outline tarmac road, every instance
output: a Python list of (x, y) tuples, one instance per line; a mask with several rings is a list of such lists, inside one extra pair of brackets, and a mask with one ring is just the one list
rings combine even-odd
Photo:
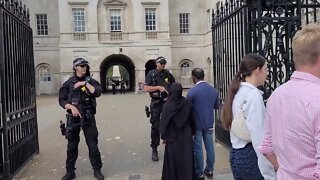
[[(97, 99), (98, 106), (96, 117), (99, 134), (99, 146), (104, 166), (103, 165), (102, 171), (108, 180), (160, 180), (161, 176), (163, 159), (164, 145), (159, 146), (160, 161), (156, 162), (151, 161), (150, 134), (150, 126), (149, 119), (145, 116), (144, 105), (148, 105), (150, 100), (148, 94), (138, 94), (130, 93), (123, 95), (119, 94), (115, 95), (108, 94), (104, 95)], [(60, 133), (59, 124), (60, 119), (65, 121), (65, 112), (58, 104), (58, 96), (39, 96), (37, 99), (37, 113), (39, 132), (40, 153), (33, 158), (30, 162), (26, 164), (14, 178), (24, 180), (54, 180), (61, 179), (65, 172), (66, 146), (66, 141)], [(83, 180), (89, 180), (94, 179), (92, 170), (88, 156), (88, 150), (82, 132), (80, 136), (79, 155), (76, 166), (76, 179)], [(230, 168), (228, 160), (228, 150), (216, 143), (215, 148), (216, 152), (215, 175), (214, 179), (219, 180), (229, 180), (233, 179), (230, 173)]]

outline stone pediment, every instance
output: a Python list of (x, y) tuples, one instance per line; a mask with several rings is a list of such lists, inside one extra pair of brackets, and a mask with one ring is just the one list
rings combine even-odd
[(103, 3), (106, 7), (115, 7), (113, 6), (120, 7), (124, 7), (128, 4), (127, 3), (120, 0), (108, 0)]

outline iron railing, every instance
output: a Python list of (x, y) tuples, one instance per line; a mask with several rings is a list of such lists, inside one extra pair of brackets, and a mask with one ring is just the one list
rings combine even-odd
[(35, 91), (35, 74), (33, 52), (33, 37), (31, 28), (29, 26), (29, 14), (28, 9), (16, 0), (0, 0), (0, 70), (1, 102), (0, 147), (1, 154), (0, 159), (0, 179), (11, 179), (13, 176), (34, 154), (39, 152), (38, 133), (36, 110)]
[[(212, 29), (214, 66), (214, 83), (219, 91), (219, 96), (222, 101), (226, 96), (228, 87), (233, 77), (238, 70), (241, 59), (246, 53), (259, 53), (267, 59), (268, 73), (267, 80), (264, 86), (260, 89), (264, 91), (264, 99), (266, 100), (277, 87), (288, 80), (295, 69), (292, 59), (292, 39), (296, 32), (300, 29), (302, 25), (314, 22), (319, 22), (319, 16), (320, 4), (318, 0), (232, 0), (227, 0), (224, 5), (222, 2), (218, 3), (217, 8), (213, 15)], [(222, 128), (222, 123), (218, 115), (216, 118), (216, 137), (224, 143), (230, 146), (229, 133)]]

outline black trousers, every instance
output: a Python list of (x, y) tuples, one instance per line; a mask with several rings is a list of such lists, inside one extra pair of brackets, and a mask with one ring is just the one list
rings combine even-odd
[(116, 94), (116, 90), (115, 87), (116, 89), (115, 85), (112, 85), (112, 93), (115, 94)]
[[(85, 119), (82, 127), (87, 145), (89, 150), (89, 158), (92, 166), (94, 170), (100, 170), (102, 166), (102, 164), (100, 152), (98, 148), (98, 131), (96, 125), (95, 117), (93, 115), (93, 117), (89, 119)], [(81, 129), (80, 125), (76, 125), (78, 126), (73, 126), (73, 128), (69, 140), (68, 138), (67, 152), (66, 169), (69, 173), (75, 170), (75, 164), (78, 157), (78, 145), (80, 141), (80, 135), (79, 137), (80, 129)], [(75, 123), (79, 123), (81, 119), (77, 118), (72, 118), (72, 122)]]
[(121, 86), (121, 94), (125, 94), (125, 87), (123, 86)]
[(160, 118), (164, 101), (160, 100), (158, 100), (152, 99), (151, 102), (150, 107), (151, 115), (150, 122), (152, 126), (151, 127), (151, 147), (153, 148), (157, 148), (160, 142), (160, 131), (159, 133)]

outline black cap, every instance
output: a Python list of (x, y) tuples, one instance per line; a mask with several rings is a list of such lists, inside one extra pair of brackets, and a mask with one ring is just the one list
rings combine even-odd
[(167, 63), (166, 59), (163, 57), (161, 56), (156, 59), (156, 63), (165, 64)]
[(87, 61), (83, 58), (75, 58), (77, 59), (73, 60), (73, 66), (84, 65), (88, 65), (89, 64), (88, 61)]

